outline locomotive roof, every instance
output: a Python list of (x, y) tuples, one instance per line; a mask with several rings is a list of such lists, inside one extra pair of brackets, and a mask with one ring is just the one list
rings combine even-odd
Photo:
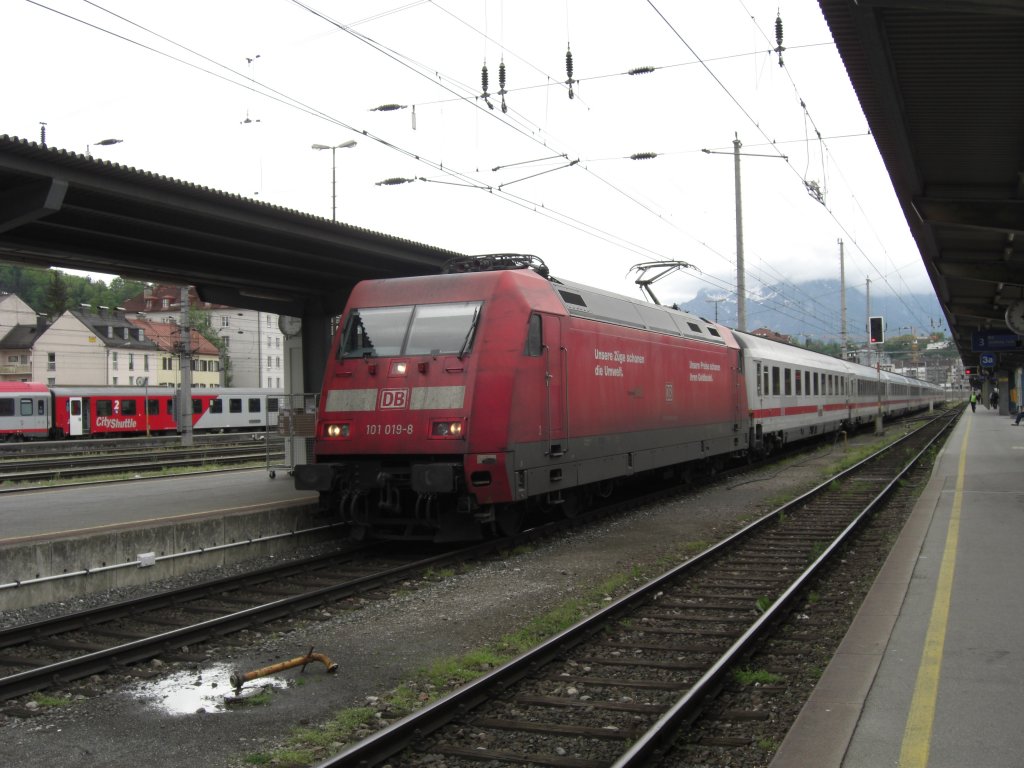
[(705, 342), (724, 345), (728, 342), (722, 332), (723, 328), (689, 312), (632, 298), (611, 292), (560, 279), (553, 279), (552, 284), (570, 315), (676, 336), (698, 339)]

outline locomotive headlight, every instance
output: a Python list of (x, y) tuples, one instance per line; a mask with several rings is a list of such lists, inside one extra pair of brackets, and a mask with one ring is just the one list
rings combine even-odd
[(434, 421), (431, 425), (431, 437), (442, 438), (456, 439), (461, 437), (463, 432), (463, 423), (459, 420), (449, 420), (445, 421)]
[(402, 361), (396, 361), (391, 364), (390, 375), (393, 376), (402, 376), (406, 375), (408, 366), (406, 362)]
[(350, 434), (350, 425), (346, 423), (339, 424), (335, 423), (330, 423), (325, 426), (325, 435), (330, 438), (348, 438)]

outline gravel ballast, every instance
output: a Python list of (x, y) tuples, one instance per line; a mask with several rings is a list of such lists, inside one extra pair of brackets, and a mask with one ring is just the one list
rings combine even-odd
[[(839, 461), (847, 451), (875, 440), (869, 435), (817, 450), (812, 454), (615, 518), (569, 536), (541, 543), (527, 552), (471, 566), (464, 572), (394, 590), (379, 600), (368, 600), (357, 610), (327, 609), (289, 623), (276, 623), (271, 632), (245, 633), (216, 648), (188, 649), (211, 657), (205, 662), (150, 662), (117, 674), (93, 678), (46, 692), (61, 703), (36, 706), (28, 698), (0, 705), (0, 764), (13, 767), (73, 765), (83, 768), (145, 765), (149, 768), (177, 768), (186, 765), (233, 768), (246, 765), (246, 758), (283, 744), (292, 730), (324, 722), (345, 708), (365, 706), (410, 679), (416, 670), (494, 642), (566, 601), (592, 595), (595, 586), (616, 575), (650, 569), (698, 542), (712, 543), (765, 511), (767, 502), (815, 485), (824, 468)], [(221, 694), (232, 693), (227, 677), (231, 669), (252, 670), (303, 655), (313, 646), (339, 664), (338, 673), (329, 676), (320, 664), (281, 673), (265, 702), (225, 706)], [(21, 623), (69, 610), (69, 606), (45, 606), (2, 617), (2, 624)], [(210, 699), (175, 710), (176, 701), (191, 689), (212, 690)], [(93, 596), (75, 609), (129, 595)], [(172, 679), (177, 682), (160, 690), (153, 687)], [(260, 685), (253, 681), (246, 690), (259, 691)]]

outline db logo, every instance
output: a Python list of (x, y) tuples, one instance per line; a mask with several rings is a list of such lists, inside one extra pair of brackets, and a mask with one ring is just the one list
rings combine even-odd
[(405, 409), (408, 405), (409, 393), (409, 389), (381, 389), (379, 409)]

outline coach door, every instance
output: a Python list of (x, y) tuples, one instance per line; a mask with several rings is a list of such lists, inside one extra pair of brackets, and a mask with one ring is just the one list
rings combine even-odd
[(566, 353), (561, 342), (561, 317), (550, 315), (542, 315), (542, 325), (545, 367), (546, 399), (546, 417), (548, 448), (548, 455), (552, 457), (562, 456), (567, 450), (568, 435), (566, 425), (568, 416), (567, 387), (565, 364)]
[(68, 401), (69, 425), (69, 436), (81, 436), (86, 433), (88, 421), (85, 417), (83, 397), (70, 397)]

